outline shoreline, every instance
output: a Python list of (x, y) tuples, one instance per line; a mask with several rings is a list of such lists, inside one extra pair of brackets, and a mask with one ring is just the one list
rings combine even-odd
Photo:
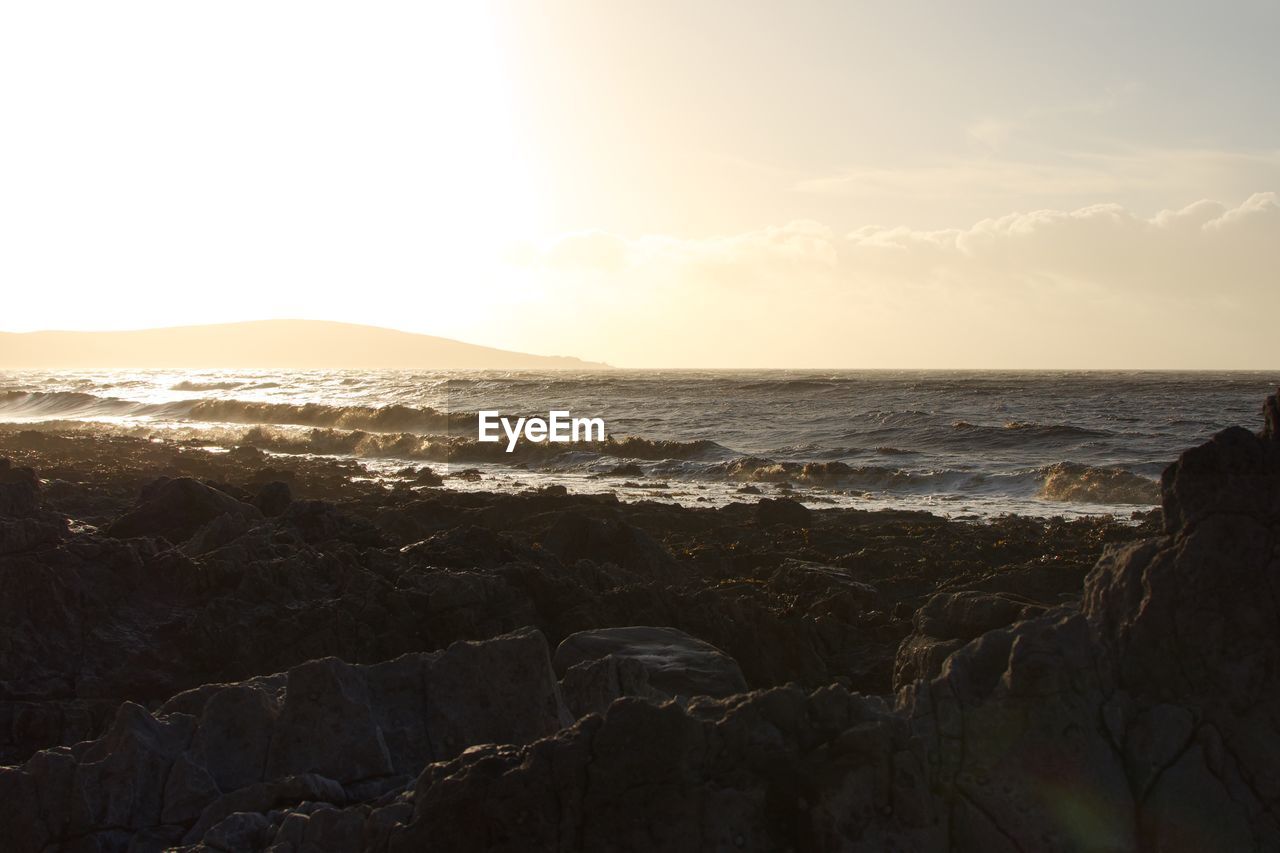
[[(981, 521), (957, 521), (919, 511), (808, 508), (776, 495), (713, 508), (570, 493), (557, 487), (520, 493), (453, 490), (426, 468), (414, 484), (370, 481), (355, 462), (315, 457), (274, 458), (248, 447), (215, 453), (198, 446), (106, 434), (38, 432), (0, 428), (0, 456), (36, 472), (48, 541), (9, 560), (98, 547), (144, 553), (142, 565), (165, 565), (179, 587), (138, 585), (120, 603), (147, 608), (159, 594), (189, 622), (211, 619), (199, 641), (249, 631), (255, 645), (286, 629), (292, 610), (322, 601), (333, 607), (332, 579), (306, 590), (319, 566), (335, 558), (360, 576), (386, 574), (370, 587), (449, 581), (452, 595), (478, 596), (472, 613), (455, 627), (397, 626), (372, 639), (364, 620), (349, 610), (306, 655), (321, 651), (355, 662), (443, 648), (458, 640), (478, 640), (528, 624), (542, 631), (552, 647), (577, 630), (642, 624), (668, 624), (723, 649), (737, 660), (753, 690), (795, 682), (810, 689), (834, 682), (867, 693), (891, 694), (899, 644), (917, 632), (912, 616), (936, 593), (961, 592), (1013, 596), (1040, 609), (1078, 598), (1083, 577), (1107, 545), (1133, 541), (1157, 529), (1158, 512), (1137, 523), (1102, 517), (1068, 520), (1013, 516)], [(97, 631), (137, 633), (113, 655), (173, 655), (161, 672), (96, 673), (94, 695), (86, 698), (80, 689), (28, 690), (20, 701), (29, 728), (47, 710), (42, 737), (8, 737), (0, 763), (20, 762), (36, 749), (96, 736), (115, 705), (128, 699), (150, 707), (207, 680), (227, 680), (285, 670), (306, 660), (305, 654), (248, 654), (214, 667), (179, 629), (171, 650), (152, 649), (161, 626), (108, 613), (77, 613)], [(251, 627), (221, 609), (251, 608), (236, 588), (284, 563), (297, 565), (302, 592), (280, 578), (265, 586), (281, 598)], [(140, 511), (158, 482), (189, 477), (200, 493), (168, 522), (162, 506)], [(258, 507), (273, 489), (293, 511), (235, 517), (238, 507)], [(559, 585), (567, 602), (539, 601), (543, 583)], [(2, 681), (21, 681), (22, 660), (15, 658)], [(200, 503), (230, 500), (231, 515)], [(338, 612), (352, 605), (338, 594)]]
[[(557, 448), (522, 443), (512, 455), (457, 434), (414, 433), (272, 424), (201, 423), (179, 424), (86, 419), (0, 422), (0, 431), (131, 438), (205, 449), (214, 453), (259, 451), (285, 467), (300, 458), (325, 458), (361, 466), (369, 477), (393, 485), (425, 467), (440, 471), (460, 490), (513, 493), (559, 485), (579, 494), (617, 495), (621, 501), (663, 501), (685, 506), (721, 506), (766, 495), (800, 501), (814, 508), (920, 511), (960, 520), (988, 520), (1007, 515), (1049, 518), (1106, 516), (1139, 520), (1159, 505), (1157, 480), (1118, 468), (1054, 460), (1001, 472), (978, 471), (962, 464), (954, 470), (917, 470), (891, 461), (905, 454), (893, 448), (878, 448), (879, 458), (848, 464), (841, 460), (776, 458), (733, 451), (709, 441), (661, 440), (630, 436)], [(711, 459), (700, 455), (710, 447)]]
[(444, 490), (434, 473), (396, 487), (354, 476), (358, 465), (308, 457), (286, 471), (255, 449), (213, 454), (199, 447), (121, 437), (0, 432), (0, 619), (7, 627), (0, 679), (0, 819), (21, 852), (88, 843), (99, 849), (264, 849), (281, 843), (343, 849), (650, 849), (658, 825), (686, 839), (727, 838), (739, 849), (842, 849), (860, 843), (906, 849), (990, 849), (991, 838), (1041, 840), (1078, 827), (1063, 817), (1063, 791), (1095, 794), (1105, 837), (1132, 840), (1206, 800), (1230, 818), (1231, 850), (1276, 831), (1267, 790), (1234, 781), (1265, 778), (1275, 737), (1275, 535), (1280, 526), (1280, 404), (1269, 397), (1261, 433), (1233, 427), (1181, 455), (1162, 477), (1162, 507), (1135, 527), (1107, 519), (1002, 518), (980, 524), (903, 511), (812, 510), (782, 497), (712, 509), (574, 495), (556, 487), (518, 495)]

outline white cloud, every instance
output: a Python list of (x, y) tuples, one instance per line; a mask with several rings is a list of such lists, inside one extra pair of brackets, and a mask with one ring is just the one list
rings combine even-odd
[[(565, 316), (542, 318), (560, 336), (580, 340), (590, 354), (624, 364), (871, 366), (1260, 367), (1278, 364), (1270, 330), (1280, 302), (1280, 198), (1266, 191), (1232, 207), (1208, 200), (1145, 217), (1114, 204), (1016, 213), (951, 230), (869, 227), (841, 236), (819, 223), (804, 221), (701, 241), (652, 236), (630, 239), (600, 232), (568, 236), (542, 249), (526, 249), (522, 262), (548, 287), (587, 310), (600, 334), (575, 329)], [(675, 332), (660, 353), (645, 345), (643, 336), (618, 335), (615, 323), (622, 319)]]
[[(891, 168), (848, 168), (829, 175), (809, 177), (794, 184), (798, 192), (867, 200), (910, 199), (920, 202), (950, 202), (956, 199), (1010, 199), (1015, 205), (1029, 198), (1113, 198), (1135, 193), (1188, 196), (1208, 186), (1271, 185), (1280, 179), (1280, 151), (1242, 152), (1211, 149), (1117, 149), (1108, 151), (1069, 151), (1040, 154), (1021, 158), (1011, 156), (955, 158), (920, 166), (896, 165)], [(1009, 126), (994, 121), (973, 126), (969, 132), (991, 142), (1010, 132)]]

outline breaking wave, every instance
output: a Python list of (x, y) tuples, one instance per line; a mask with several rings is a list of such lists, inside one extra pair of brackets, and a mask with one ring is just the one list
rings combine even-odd
[[(624, 477), (649, 485), (669, 482), (688, 501), (747, 491), (782, 491), (819, 502), (836, 498), (968, 512), (1001, 511), (1064, 513), (1124, 512), (1159, 503), (1158, 473), (1183, 447), (1203, 441), (1218, 427), (1250, 416), (1263, 377), (1178, 377), (874, 374), (651, 372), (571, 375), (498, 372), (465, 375), (444, 371), (202, 371), (0, 372), (0, 420), (36, 430), (99, 430), (227, 448), (251, 446), (271, 454), (327, 455), (360, 460), (377, 475), (397, 460), (493, 468), (500, 481), (516, 483)], [(475, 410), (494, 408), (512, 416), (561, 409), (605, 418), (611, 438), (586, 445), (519, 442), (509, 455), (505, 442), (477, 442)], [(589, 486), (610, 489), (613, 479)], [(1176, 418), (1168, 403), (1178, 400)]]
[(244, 386), (244, 382), (196, 382), (183, 380), (169, 387), (171, 390), (186, 391), (233, 390)]
[[(431, 408), (418, 408), (396, 404), (379, 407), (355, 405), (339, 406), (317, 403), (302, 404), (202, 398), (164, 403), (145, 403), (72, 391), (11, 391), (0, 393), (0, 415), (28, 418), (43, 417), (160, 417), (193, 421), (227, 423), (310, 426), (381, 432), (422, 432), (476, 429), (475, 413), (444, 413)], [(203, 383), (203, 391), (215, 386), (224, 387), (232, 383)]]
[(1045, 499), (1069, 502), (1103, 504), (1135, 504), (1154, 505), (1160, 503), (1160, 488), (1157, 482), (1149, 478), (1120, 469), (1095, 467), (1071, 462), (1061, 462), (1043, 469), (1043, 484), (1040, 495)]

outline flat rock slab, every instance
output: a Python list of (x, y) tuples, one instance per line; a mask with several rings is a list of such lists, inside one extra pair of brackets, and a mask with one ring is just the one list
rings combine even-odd
[(731, 657), (712, 645), (672, 627), (630, 626), (582, 631), (569, 636), (558, 646), (553, 659), (553, 668), (562, 677), (572, 666), (610, 656), (637, 661), (648, 671), (649, 686), (670, 696), (704, 696), (722, 697), (745, 692), (749, 689), (738, 663)]

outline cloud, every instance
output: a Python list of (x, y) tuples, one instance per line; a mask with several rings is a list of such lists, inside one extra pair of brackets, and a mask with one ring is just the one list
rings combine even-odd
[(1044, 210), (984, 220), (964, 230), (914, 231), (907, 229), (864, 228), (849, 234), (843, 257), (852, 271), (893, 274), (906, 283), (931, 280), (940, 272), (982, 282), (985, 287), (1051, 280), (1111, 293), (1203, 297), (1208, 295), (1252, 299), (1271, 295), (1280, 267), (1280, 206), (1275, 192), (1257, 193), (1235, 208), (1205, 200), (1146, 219), (1117, 205), (1094, 205), (1070, 211)]
[[(829, 175), (809, 177), (793, 185), (797, 192), (853, 199), (910, 199), (920, 202), (951, 202), (958, 198), (1024, 200), (1028, 198), (1113, 198), (1134, 193), (1182, 194), (1182, 198), (1211, 186), (1271, 185), (1280, 180), (1280, 151), (1244, 152), (1209, 149), (1118, 149), (1106, 152), (1078, 151), (1043, 153), (1027, 157), (979, 157), (950, 159), (929, 165), (886, 168), (848, 168)], [(994, 121), (969, 129), (989, 142), (1009, 132), (1008, 126)]]
[(1264, 191), (1232, 207), (1209, 199), (1147, 217), (1113, 204), (1017, 213), (983, 220), (963, 229), (919, 230), (903, 227), (867, 227), (842, 235), (817, 222), (802, 221), (709, 239), (681, 239), (668, 236), (625, 237), (599, 232), (567, 236), (542, 248), (526, 247), (520, 262), (548, 289), (574, 295), (602, 330), (620, 318), (676, 332), (659, 353), (614, 332), (594, 339), (590, 354), (623, 364), (887, 366), (991, 366), (1198, 367), (1276, 365), (1270, 319), (1280, 307), (1280, 197)]

